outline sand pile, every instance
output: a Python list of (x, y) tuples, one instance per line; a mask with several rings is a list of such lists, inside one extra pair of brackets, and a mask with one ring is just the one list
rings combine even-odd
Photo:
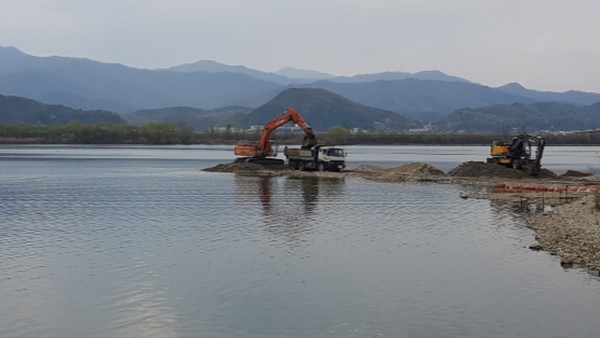
[(385, 168), (369, 165), (361, 165), (352, 171), (363, 177), (370, 179), (381, 181), (397, 182), (416, 181), (439, 181), (445, 174), (443, 171), (438, 169), (427, 163), (410, 163), (398, 167), (390, 168)]
[(422, 163), (416, 162), (392, 168), (385, 168), (377, 166), (369, 165), (361, 165), (354, 169), (353, 172), (364, 173), (375, 173), (384, 174), (382, 173), (401, 175), (419, 175), (423, 176), (428, 175), (432, 175), (436, 176), (445, 174), (442, 170), (438, 169), (431, 165), (426, 163)]
[(386, 171), (387, 169), (384, 168), (379, 166), (369, 165), (365, 165), (363, 164), (353, 169), (354, 172), (367, 173), (377, 173)]
[(390, 169), (391, 172), (408, 175), (431, 175), (435, 176), (446, 175), (443, 171), (429, 164), (425, 163), (421, 163), (417, 162), (418, 163), (412, 163), (400, 166), (400, 167)]

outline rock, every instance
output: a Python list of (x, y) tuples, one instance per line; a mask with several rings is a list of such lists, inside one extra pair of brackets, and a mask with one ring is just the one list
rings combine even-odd
[(561, 261), (560, 263), (563, 268), (572, 268), (576, 261), (576, 257), (571, 255), (566, 255), (562, 257), (561, 256)]
[(533, 244), (529, 246), (529, 249), (536, 251), (544, 250), (543, 249), (543, 247), (539, 244), (535, 243), (537, 244)]

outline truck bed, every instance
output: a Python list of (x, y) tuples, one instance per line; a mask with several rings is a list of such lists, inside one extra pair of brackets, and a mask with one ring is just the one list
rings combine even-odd
[(310, 158), (314, 155), (313, 154), (312, 150), (308, 149), (292, 148), (288, 148), (284, 149), (284, 155), (289, 158), (290, 157), (296, 157), (294, 158), (303, 157)]

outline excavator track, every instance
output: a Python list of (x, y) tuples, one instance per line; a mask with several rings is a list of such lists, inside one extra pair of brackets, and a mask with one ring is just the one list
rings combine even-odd
[(259, 164), (264, 166), (277, 165), (283, 165), (285, 164), (284, 160), (280, 159), (271, 158), (251, 157), (244, 157), (240, 158), (236, 158), (235, 163), (252, 163)]

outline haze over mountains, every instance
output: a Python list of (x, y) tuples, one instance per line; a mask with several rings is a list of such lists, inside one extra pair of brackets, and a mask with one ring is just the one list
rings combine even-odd
[[(140, 69), (79, 58), (61, 57), (39, 57), (26, 54), (13, 47), (0, 47), (0, 94), (28, 98), (48, 104), (63, 105), (76, 109), (113, 111), (120, 113), (131, 122), (158, 121), (191, 125), (200, 131), (208, 125), (238, 124), (244, 126), (250, 124), (262, 124), (285, 109), (286, 105), (296, 107), (316, 128), (325, 129), (333, 125), (341, 125), (348, 128), (403, 130), (418, 127), (430, 121), (444, 130), (466, 129), (464, 123), (454, 123), (459, 110), (464, 114), (501, 114), (499, 122), (485, 122), (481, 127), (473, 123), (473, 131), (503, 128), (519, 128), (512, 119), (502, 114), (517, 115), (546, 119), (549, 123), (535, 123), (536, 128), (577, 128), (588, 127), (599, 111), (600, 94), (574, 91), (561, 93), (531, 90), (514, 83), (494, 88), (436, 71), (426, 71), (413, 74), (402, 72), (388, 72), (341, 77), (316, 71), (287, 67), (275, 73), (264, 72), (241, 66), (226, 65), (213, 61), (201, 61), (158, 70)], [(561, 115), (582, 123), (561, 123), (556, 120)], [(576, 116), (568, 114), (579, 110), (587, 112)], [(539, 102), (551, 102), (542, 107), (533, 105)], [(546, 117), (546, 110), (553, 113)]]

